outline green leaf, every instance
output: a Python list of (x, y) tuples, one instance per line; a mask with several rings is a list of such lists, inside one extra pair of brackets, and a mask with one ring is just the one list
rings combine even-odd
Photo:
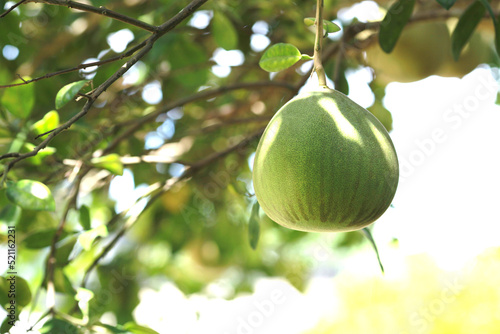
[(259, 213), (260, 206), (257, 200), (253, 205), (252, 210), (249, 221), (249, 225), (248, 229), (250, 246), (255, 250), (257, 246), (260, 234), (260, 227), (259, 220), (260, 222)]
[[(52, 241), (57, 229), (55, 228), (51, 228), (43, 230), (32, 233), (25, 238), (22, 242), (26, 248), (35, 249), (39, 249), (47, 247), (51, 245)], [(63, 231), (61, 234), (60, 239), (63, 239), (68, 233)]]
[(56, 264), (60, 266), (64, 266), (68, 264), (69, 262), (69, 257), (73, 250), (77, 240), (77, 236), (76, 235), (72, 235), (59, 242), (58, 242), (57, 246), (56, 259)]
[(300, 60), (302, 56), (299, 50), (293, 45), (285, 43), (279, 43), (272, 46), (268, 49), (265, 52), (262, 56), (259, 63), (260, 67), (266, 71), (271, 72), (275, 72), (280, 71), (286, 69), (290, 67)]
[(9, 203), (2, 208), (0, 212), (0, 223), (4, 223), (4, 224), (12, 226), (16, 224), (19, 220), (21, 215), (21, 209), (19, 206), (12, 204)]
[(82, 205), (79, 210), (79, 221), (81, 225), (84, 230), (90, 230), (91, 228), (91, 223), (90, 212), (89, 208), (85, 205)]
[(40, 134), (45, 133), (58, 127), (59, 125), (59, 115), (57, 111), (53, 110), (45, 114), (43, 118), (32, 125), (32, 129), (36, 134)]
[(23, 209), (43, 211), (55, 211), (55, 201), (49, 188), (41, 182), (26, 179), (15, 182), (8, 182), (6, 192), (7, 198), (12, 202), (18, 205)]
[(317, 20), (313, 17), (307, 17), (309, 18), (304, 18), (304, 22), (306, 26), (311, 26), (315, 25), (316, 21)]
[(87, 231), (81, 234), (78, 239), (83, 248), (88, 251), (91, 247), (94, 241), (97, 237), (105, 237), (108, 235), (108, 231), (106, 225), (101, 225), (93, 229)]
[(455, 4), (456, 0), (437, 0), (438, 3), (444, 8), (448, 10), (449, 9)]
[(123, 165), (118, 154), (113, 153), (105, 156), (98, 157), (91, 159), (91, 163), (96, 167), (103, 168), (116, 175), (123, 175)]
[(124, 324), (123, 328), (134, 334), (157, 334), (159, 333), (149, 328), (142, 326), (139, 325), (133, 322), (129, 322), (125, 324)]
[[(3, 95), (0, 100), (0, 104), (4, 107), (13, 115), (19, 118), (25, 119), (31, 112), (34, 106), (35, 102), (35, 92), (33, 84), (23, 84), (25, 85), (16, 86), (4, 89), (3, 91)], [(19, 79), (12, 82), (12, 84), (19, 83), (23, 82), (23, 80)], [(23, 77), (24, 81), (32, 80), (30, 77)]]
[(487, 10), (488, 11), (494, 25), (495, 35), (495, 47), (497, 54), (500, 54), (500, 26), (493, 10), (488, 0), (480, 0), (480, 1)]
[(49, 320), (48, 320), (39, 331), (40, 333), (45, 334), (78, 334), (78, 329), (74, 325), (69, 322), (59, 319), (53, 318)]
[(227, 50), (232, 50), (237, 48), (238, 42), (238, 36), (236, 31), (232, 23), (225, 15), (220, 12), (215, 12), (212, 21), (211, 31), (216, 43), (221, 47)]
[(369, 228), (366, 227), (361, 230), (361, 231), (367, 238), (372, 246), (376, 254), (377, 260), (379, 265), (382, 272), (383, 273), (385, 272), (379, 254), (375, 241), (373, 237)]
[[(5, 309), (10, 305), (10, 301), (14, 299), (16, 303), (16, 307), (23, 307), (27, 305), (31, 302), (32, 295), (28, 284), (26, 280), (19, 276), (6, 274), (6, 276), (0, 278), (0, 300), (1, 306)], [(8, 295), (13, 293), (16, 294), (12, 298)], [(11, 289), (14, 284), (15, 288)]]
[(66, 85), (59, 90), (56, 96), (55, 103), (56, 110), (57, 109), (59, 109), (72, 100), (78, 93), (88, 82), (87, 80), (83, 80), (75, 82)]
[(380, 25), (379, 34), (379, 42), (380, 46), (384, 52), (391, 53), (403, 29), (411, 16), (415, 4), (415, 0), (399, 0), (391, 6), (385, 16)]
[[(52, 147), (46, 147), (42, 149), (34, 156), (27, 158), (26, 161), (34, 165), (41, 165), (44, 158), (48, 156), (52, 155), (56, 152), (56, 148)], [(34, 150), (36, 146), (30, 143), (25, 143), (24, 146), (24, 151), (29, 152), (33, 151)]]
[[(332, 22), (327, 20), (323, 20), (323, 29), (325, 33), (325, 34), (337, 32), (341, 30), (341, 28), (336, 24)], [(316, 24), (316, 19), (312, 17), (311, 17), (303, 19), (306, 26), (312, 26)]]
[(302, 54), (301, 57), (300, 61), (301, 60), (313, 60), (313, 57), (306, 54)]
[(391, 131), (392, 129), (392, 124), (393, 122), (392, 115), (383, 105), (380, 101), (376, 100), (372, 106), (368, 108), (368, 112), (369, 110), (382, 124), (386, 129), (387, 131)]
[(461, 16), (451, 36), (452, 50), (453, 58), (457, 61), (463, 48), (466, 45), (472, 34), (484, 15), (486, 9), (480, 1), (476, 1), (467, 8)]

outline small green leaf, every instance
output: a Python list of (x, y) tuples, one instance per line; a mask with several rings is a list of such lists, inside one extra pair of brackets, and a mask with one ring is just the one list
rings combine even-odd
[(236, 31), (232, 23), (225, 15), (220, 12), (215, 12), (212, 21), (212, 34), (217, 44), (221, 47), (227, 50), (232, 50), (237, 48), (238, 42), (238, 36)]
[(108, 235), (108, 231), (106, 225), (101, 225), (93, 229), (87, 231), (81, 234), (78, 239), (83, 248), (87, 251), (90, 250), (91, 247), (94, 241), (97, 237), (105, 237)]
[(103, 168), (116, 175), (123, 175), (123, 165), (118, 154), (113, 153), (105, 156), (98, 157), (91, 159), (91, 163), (96, 167)]
[(60, 89), (56, 96), (55, 103), (56, 109), (59, 109), (72, 100), (78, 93), (88, 82), (87, 80), (82, 80), (80, 81), (74, 82), (67, 85), (66, 85)]
[(391, 113), (388, 111), (380, 101), (376, 100), (372, 106), (367, 109), (369, 111), (379, 120), (386, 129), (387, 131), (391, 131), (392, 129), (392, 125), (393, 121)]
[[(26, 84), (22, 85), (16, 86), (4, 89), (3, 95), (0, 100), (0, 104), (4, 107), (13, 115), (19, 118), (24, 119), (30, 114), (34, 106), (35, 102), (35, 95), (34, 86), (31, 84)], [(14, 84), (23, 82), (23, 80), (19, 79), (11, 83)], [(32, 80), (30, 77), (23, 77), (24, 81)]]
[(266, 71), (271, 72), (275, 72), (280, 71), (286, 69), (290, 67), (300, 60), (302, 56), (299, 50), (293, 45), (285, 43), (279, 43), (272, 46), (268, 49), (266, 51), (261, 58), (259, 63), (260, 67)]
[[(57, 229), (55, 228), (51, 228), (43, 230), (32, 233), (25, 238), (22, 242), (26, 248), (35, 249), (39, 249), (47, 247), (51, 245), (52, 241)], [(62, 239), (68, 234), (63, 231), (60, 236), (60, 239)]]
[(332, 22), (327, 20), (323, 20), (324, 31), (327, 33), (332, 33), (340, 31), (341, 29), (338, 25)]
[(301, 57), (300, 61), (301, 60), (313, 60), (313, 57), (306, 54), (302, 54)]
[(455, 4), (456, 0), (437, 0), (438, 3), (444, 8), (448, 10), (449, 9)]
[(22, 211), (20, 207), (16, 205), (8, 203), (8, 204), (3, 207), (0, 211), (0, 223), (4, 223), (4, 224), (12, 226), (16, 225), (19, 220), (21, 215), (21, 211)]
[(57, 111), (53, 110), (45, 114), (43, 118), (32, 125), (32, 129), (36, 134), (40, 134), (45, 133), (58, 127), (59, 125), (59, 115)]
[(366, 227), (361, 230), (361, 231), (367, 238), (372, 246), (376, 254), (377, 260), (379, 265), (382, 272), (383, 273), (385, 272), (379, 254), (375, 241), (373, 237), (369, 228)]
[(78, 334), (78, 329), (74, 325), (69, 322), (59, 319), (53, 318), (49, 320), (48, 320), (39, 331), (40, 333), (45, 334)]
[(307, 17), (309, 18), (304, 18), (304, 22), (306, 26), (311, 26), (315, 25), (316, 21), (317, 20), (313, 17)]
[(391, 53), (403, 29), (411, 16), (415, 4), (415, 0), (399, 0), (390, 7), (380, 25), (379, 34), (379, 43), (383, 51), (387, 53)]
[(260, 206), (257, 200), (253, 205), (252, 210), (249, 221), (249, 227), (248, 229), (250, 246), (255, 250), (257, 246), (260, 234), (260, 227), (259, 220), (260, 222), (259, 213)]
[[(341, 28), (336, 24), (332, 22), (327, 20), (323, 20), (323, 29), (325, 33), (325, 34), (337, 32), (341, 30)], [(306, 26), (312, 26), (316, 24), (316, 19), (312, 17), (309, 17), (304, 19), (304, 22)]]
[(49, 188), (41, 182), (26, 179), (15, 182), (8, 182), (6, 192), (7, 198), (12, 202), (18, 205), (23, 209), (45, 211), (55, 211), (55, 201)]
[(90, 212), (89, 208), (85, 205), (82, 205), (79, 210), (79, 221), (81, 225), (84, 230), (90, 230), (91, 228), (91, 223)]
[(159, 334), (159, 333), (149, 328), (142, 326), (139, 325), (133, 322), (129, 322), (125, 324), (124, 324), (123, 328), (129, 331), (130, 333), (135, 334)]
[[(41, 165), (44, 158), (48, 156), (52, 155), (56, 152), (56, 148), (52, 147), (46, 147), (42, 149), (34, 156), (27, 158), (26, 161), (34, 165)], [(30, 152), (34, 150), (36, 146), (30, 143), (25, 143), (24, 146), (24, 151), (26, 152)]]
[(475, 1), (464, 11), (459, 20), (453, 32), (451, 37), (452, 49), (453, 58), (457, 61), (464, 46), (466, 45), (472, 34), (484, 15), (486, 10), (483, 4), (479, 1)]

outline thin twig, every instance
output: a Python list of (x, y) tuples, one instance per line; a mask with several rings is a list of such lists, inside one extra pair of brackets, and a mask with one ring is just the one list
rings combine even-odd
[(316, 73), (318, 78), (318, 82), (321, 87), (327, 87), (326, 76), (322, 62), (322, 41), (324, 37), (323, 34), (323, 21), (322, 17), (323, 9), (323, 0), (317, 0), (316, 17), (316, 32), (314, 48), (314, 53), (313, 57), (314, 61), (314, 70)]
[(97, 7), (82, 3), (69, 0), (29, 0), (24, 2), (44, 3), (45, 4), (62, 6), (101, 15), (123, 22), (137, 27), (150, 32), (157, 32), (158, 27), (133, 18), (114, 11), (108, 9), (103, 6)]
[(99, 66), (103, 65), (123, 59), (131, 56), (138, 50), (145, 46), (146, 42), (147, 41), (143, 41), (121, 54), (104, 60), (89, 63), (81, 64), (77, 66), (70, 68), (61, 70), (46, 74), (42, 76), (28, 80), (23, 80), (23, 82), (5, 85), (0, 85), (0, 89), (24, 85), (27, 84), (45, 79), (55, 76), (60, 75), (95, 66)]
[(0, 14), (0, 19), (6, 16), (7, 15), (16, 8), (22, 4), (26, 2), (28, 2), (28, 0), (22, 0), (12, 6), (4, 12), (5, 13)]

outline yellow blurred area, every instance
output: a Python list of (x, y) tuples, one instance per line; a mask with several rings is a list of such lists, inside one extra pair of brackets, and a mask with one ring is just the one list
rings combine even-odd
[(161, 201), (166, 210), (167, 210), (171, 213), (178, 213), (182, 211), (187, 203), (190, 197), (191, 193), (189, 186), (185, 183), (181, 183), (176, 185), (169, 191), (165, 193), (161, 197)]
[(459, 270), (451, 272), (439, 269), (428, 255), (415, 255), (407, 258), (403, 267), (397, 274), (388, 273), (384, 276), (367, 278), (361, 278), (357, 275), (349, 274), (340, 274), (335, 280), (337, 300), (331, 302), (336, 304), (336, 311), (321, 320), (316, 327), (303, 334), (329, 334), (333, 333), (356, 334), (465, 334), (479, 333), (484, 334), (495, 334), (500, 332), (500, 248), (490, 248)]

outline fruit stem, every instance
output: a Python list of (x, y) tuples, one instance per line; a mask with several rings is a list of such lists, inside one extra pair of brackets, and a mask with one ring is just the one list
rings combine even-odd
[(316, 17), (316, 35), (315, 42), (313, 60), (314, 58), (314, 70), (318, 77), (318, 82), (321, 87), (328, 87), (326, 81), (326, 77), (321, 57), (322, 55), (323, 26), (322, 13), (323, 12), (324, 0), (317, 0)]

